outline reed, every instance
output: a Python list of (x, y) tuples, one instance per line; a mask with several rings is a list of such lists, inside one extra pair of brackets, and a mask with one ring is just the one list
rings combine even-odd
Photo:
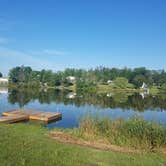
[(166, 146), (166, 126), (165, 126), (152, 122), (145, 121), (143, 118), (138, 117), (134, 117), (130, 119), (126, 120), (122, 119), (115, 119), (117, 120), (98, 118), (86, 117), (80, 122), (80, 126), (77, 132), (79, 136), (85, 139), (101, 139), (105, 140), (110, 143), (122, 146), (128, 146), (136, 148), (149, 150), (152, 151), (159, 148), (165, 148)]

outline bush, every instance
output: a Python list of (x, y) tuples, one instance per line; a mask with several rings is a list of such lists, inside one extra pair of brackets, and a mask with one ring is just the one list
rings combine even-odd
[(126, 78), (122, 77), (117, 77), (114, 81), (114, 83), (117, 87), (122, 88), (127, 88), (128, 84), (128, 80)]

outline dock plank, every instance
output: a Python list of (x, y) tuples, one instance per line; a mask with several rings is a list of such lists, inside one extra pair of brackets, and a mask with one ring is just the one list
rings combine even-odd
[(43, 111), (29, 110), (10, 110), (12, 111), (8, 111), (2, 112), (3, 117), (4, 116), (8, 116), (19, 115), (26, 115), (30, 116), (31, 115), (35, 115), (40, 114), (45, 112)]
[(13, 123), (27, 120), (29, 119), (29, 117), (25, 115), (14, 115), (12, 116), (4, 116), (0, 118), (0, 123)]
[[(20, 119), (22, 115), (22, 117), (24, 116), (28, 117), (29, 120), (36, 120), (41, 121), (48, 122), (59, 119), (60, 117), (61, 119), (62, 114), (60, 113), (48, 112), (44, 111), (30, 110), (11, 110), (9, 111), (3, 112), (2, 115), (6, 117), (11, 117), (15, 117), (15, 118), (13, 118), (13, 122), (14, 120), (15, 119), (16, 119), (16, 116), (20, 117)], [(5, 121), (5, 118), (2, 118), (0, 122), (3, 121)], [(6, 119), (7, 122), (7, 118), (6, 118)], [(8, 118), (9, 119), (11, 118)]]
[(31, 120), (37, 120), (44, 121), (48, 122), (53, 120), (56, 119), (60, 118), (61, 116), (61, 114), (59, 113), (53, 113), (47, 112), (43, 112), (43, 113), (36, 115), (30, 115), (29, 118)]

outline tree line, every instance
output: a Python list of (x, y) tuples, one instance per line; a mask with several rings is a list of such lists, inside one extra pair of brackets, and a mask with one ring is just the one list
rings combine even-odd
[(86, 70), (84, 69), (80, 69), (68, 68), (63, 71), (60, 71), (54, 72), (50, 70), (44, 70), (44, 69), (40, 71), (34, 70), (31, 67), (27, 66), (18, 66), (10, 70), (9, 75), (9, 79), (10, 83), (17, 84), (27, 84), (30, 86), (37, 86), (46, 84), (49, 86), (68, 86), (74, 83), (66, 78), (69, 76), (71, 76), (75, 77), (75, 82), (78, 86), (82, 86), (86, 85), (86, 86), (99, 84), (103, 84), (107, 83), (108, 80), (118, 80), (116, 79), (122, 80), (131, 84), (134, 85), (135, 88), (139, 88), (142, 84), (143, 82), (147, 84), (149, 86), (157, 86), (162, 87), (166, 89), (166, 74), (165, 70), (151, 70), (144, 68), (146, 67), (133, 68), (135, 69), (125, 68), (121, 69), (104, 67), (101, 66), (94, 69), (90, 69)]

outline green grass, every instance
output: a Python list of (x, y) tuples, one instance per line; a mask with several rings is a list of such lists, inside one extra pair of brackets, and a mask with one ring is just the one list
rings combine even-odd
[(63, 85), (59, 86), (56, 86), (55, 89), (64, 90), (70, 90), (75, 92), (76, 90), (76, 85), (74, 84), (75, 85), (67, 86), (61, 86)]
[(42, 127), (36, 125), (20, 124), (15, 124), (11, 125), (0, 125), (0, 166), (88, 166), (92, 165), (111, 166), (126, 166), (130, 165), (134, 166), (138, 165), (139, 166), (162, 166), (166, 165), (166, 158), (163, 157), (157, 154), (152, 153), (138, 154), (126, 154), (108, 151), (102, 151), (84, 147), (74, 145), (62, 144), (48, 138), (48, 130)]
[(160, 91), (159, 87), (155, 86), (152, 86), (150, 89), (150, 94), (153, 95), (157, 95)]
[(140, 92), (140, 89), (136, 89), (132, 87), (133, 88), (123, 88), (125, 89), (114, 87), (116, 86), (110, 85), (98, 84), (97, 87), (97, 93), (102, 93), (117, 92), (123, 92), (127, 93), (125, 92), (130, 93)]
[(95, 119), (91, 117), (86, 117), (81, 121), (80, 126), (78, 129), (73, 130), (69, 131), (76, 136), (82, 138), (86, 140), (99, 140), (101, 139), (106, 141), (104, 142), (109, 142), (109, 143), (121, 146), (132, 147), (138, 149), (140, 149), (146, 151), (157, 151), (161, 149), (162, 148), (166, 148), (166, 126), (162, 126), (156, 123), (152, 122), (145, 121), (145, 120), (139, 117), (135, 117), (127, 120), (122, 119), (118, 119), (114, 120), (110, 119), (97, 118)]

